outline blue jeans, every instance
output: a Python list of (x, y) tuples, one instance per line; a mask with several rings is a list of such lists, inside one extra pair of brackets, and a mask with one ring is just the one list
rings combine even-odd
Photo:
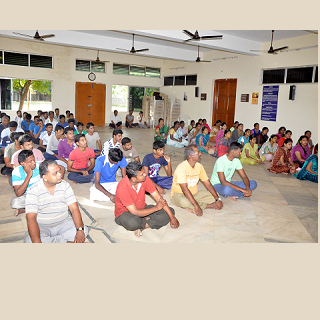
[[(55, 156), (50, 154), (46, 152), (45, 151), (44, 156), (45, 160), (58, 160)], [(58, 154), (58, 150), (53, 150), (51, 151), (55, 154)]]
[(173, 178), (172, 176), (170, 177), (156, 176), (158, 177), (152, 177), (151, 180), (155, 183), (159, 185), (161, 187), (165, 189), (171, 189), (172, 185)]
[[(228, 196), (232, 197), (237, 196), (239, 200), (240, 199), (243, 197), (243, 193), (234, 189), (233, 188), (228, 186), (224, 186), (221, 184), (216, 184), (213, 186), (216, 191), (220, 195), (227, 197)], [(233, 182), (230, 181), (230, 183), (244, 189), (246, 189), (246, 187), (243, 181), (239, 181)], [(256, 181), (252, 180), (250, 180), (250, 190), (252, 191), (256, 189), (257, 188), (257, 184)]]
[[(70, 172), (68, 175), (68, 179), (74, 181), (78, 183), (90, 183), (93, 178), (93, 176), (94, 170), (90, 170), (88, 175), (84, 176), (82, 173), (74, 172)], [(83, 171), (87, 170), (87, 168), (86, 168), (82, 169), (77, 169)]]

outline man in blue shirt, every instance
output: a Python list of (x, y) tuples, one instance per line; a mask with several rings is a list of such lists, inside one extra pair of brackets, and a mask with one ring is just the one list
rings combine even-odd
[(18, 156), (18, 160), (20, 165), (13, 170), (12, 175), (12, 183), (16, 196), (11, 200), (11, 204), (12, 208), (16, 209), (14, 216), (16, 216), (21, 213), (25, 213), (25, 208), (26, 192), (32, 184), (40, 180), (39, 166), (39, 162), (36, 162), (33, 154), (32, 150), (22, 150)]
[[(157, 189), (160, 194), (164, 194), (166, 189), (171, 189), (172, 183), (172, 172), (171, 161), (170, 157), (164, 154), (164, 149), (165, 145), (162, 141), (158, 140), (153, 143), (153, 153), (145, 156), (142, 163), (146, 174), (154, 183)], [(159, 176), (159, 172), (163, 165), (168, 177)]]
[(68, 123), (65, 122), (65, 116), (63, 115), (61, 115), (59, 116), (60, 122), (57, 124), (60, 125), (65, 128), (66, 127), (68, 126)]
[(21, 123), (21, 127), (24, 131), (24, 132), (29, 134), (29, 127), (33, 122), (33, 120), (31, 120), (31, 115), (27, 113), (26, 116), (25, 121), (24, 119)]
[(46, 128), (45, 127), (42, 119), (38, 119), (37, 122), (37, 127), (36, 125), (33, 131), (33, 140), (32, 138), (33, 143), (38, 144), (39, 144), (40, 140), (40, 135), (42, 132), (46, 132)]
[(37, 125), (37, 122), (39, 118), (40, 117), (36, 115), (35, 117), (34, 115), (34, 119), (33, 124), (32, 122), (29, 126), (29, 133), (33, 139), (34, 134), (33, 133), (34, 129)]
[(90, 200), (107, 201), (111, 200), (114, 204), (116, 190), (118, 183), (116, 180), (116, 173), (118, 168), (120, 167), (122, 172), (122, 177), (126, 176), (126, 170), (127, 162), (123, 155), (122, 151), (117, 148), (113, 148), (115, 149), (110, 149), (108, 154), (98, 157), (95, 164), (94, 173), (93, 184), (90, 189)]

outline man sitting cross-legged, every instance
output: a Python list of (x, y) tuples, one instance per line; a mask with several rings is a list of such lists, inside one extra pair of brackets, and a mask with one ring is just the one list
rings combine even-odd
[(116, 173), (119, 167), (121, 168), (122, 176), (123, 178), (126, 174), (126, 170), (127, 162), (123, 155), (122, 151), (119, 148), (109, 149), (108, 155), (104, 155), (97, 158), (95, 167), (94, 172), (93, 184), (90, 189), (90, 200), (105, 201), (110, 201), (115, 202), (115, 196), (116, 190), (118, 183), (116, 180)]
[[(204, 209), (214, 208), (219, 210), (224, 206), (220, 198), (211, 184), (203, 166), (199, 162), (201, 158), (201, 153), (196, 146), (189, 146), (185, 148), (185, 154), (186, 160), (178, 165), (174, 173), (173, 181), (171, 191), (171, 199), (172, 203), (189, 211), (196, 214), (198, 216), (202, 216)], [(198, 182), (200, 178), (208, 191), (198, 191)]]
[(56, 125), (54, 131), (55, 129), (55, 134), (51, 134), (48, 140), (46, 151), (44, 154), (45, 159), (48, 160), (57, 160), (59, 159), (58, 152), (58, 147), (60, 140), (64, 139), (64, 129), (62, 126), (58, 125)]
[(40, 179), (39, 170), (39, 162), (36, 162), (32, 150), (22, 150), (18, 156), (18, 160), (20, 165), (13, 170), (12, 175), (12, 183), (16, 196), (11, 201), (11, 207), (16, 209), (14, 215), (16, 216), (21, 213), (25, 212), (26, 191), (30, 188), (29, 187)]
[[(146, 155), (143, 160), (142, 164), (147, 175), (154, 183), (157, 189), (160, 194), (164, 194), (166, 189), (171, 189), (172, 183), (172, 172), (171, 161), (170, 157), (164, 154), (165, 145), (162, 141), (158, 140), (159, 141), (154, 141), (153, 146), (153, 153)], [(163, 165), (167, 174), (167, 177), (159, 176), (159, 171)]]
[[(78, 147), (73, 150), (69, 155), (68, 164), (67, 170), (69, 171), (68, 179), (76, 183), (88, 183), (92, 181), (93, 177), (93, 169), (95, 165), (95, 154), (92, 149), (87, 147), (87, 141), (84, 134), (79, 134), (75, 136), (75, 142)], [(90, 162), (90, 167), (89, 164), (89, 160)]]
[[(102, 150), (102, 146), (99, 134), (97, 133), (99, 132), (95, 132), (95, 127), (93, 123), (92, 122), (88, 122), (86, 126), (87, 130), (86, 137), (88, 145), (88, 147), (94, 150), (96, 157), (96, 158), (101, 154)], [(98, 150), (97, 147), (97, 143), (98, 145)]]
[[(46, 160), (39, 165), (41, 179), (29, 188), (26, 198), (26, 210), (27, 230), (24, 239), (24, 243), (64, 243), (68, 242), (83, 243), (88, 233), (88, 228), (84, 226), (77, 202), (71, 187), (66, 181), (62, 180), (62, 176), (60, 172), (61, 168), (52, 160)], [(68, 213), (68, 207), (72, 215), (72, 219)]]
[[(257, 189), (257, 183), (253, 180), (249, 180), (245, 172), (239, 159), (241, 153), (242, 145), (237, 142), (231, 142), (229, 149), (228, 154), (218, 158), (214, 166), (213, 172), (210, 181), (213, 186), (218, 193), (233, 200), (241, 199), (243, 197), (250, 197), (252, 194), (252, 190)], [(231, 182), (231, 179), (236, 169), (238, 171), (243, 181), (239, 181)]]
[[(168, 206), (166, 201), (161, 196), (156, 189), (151, 179), (147, 177), (145, 172), (141, 164), (134, 161), (127, 165), (126, 170), (127, 176), (120, 181), (117, 188), (115, 199), (115, 222), (130, 231), (135, 231), (135, 235), (139, 238), (142, 234), (142, 231), (147, 228), (158, 229), (166, 225), (170, 222), (172, 228), (179, 228), (179, 222), (174, 215), (174, 210)], [(145, 200), (145, 195), (146, 191), (150, 193), (157, 203), (156, 206), (150, 205), (146, 205)]]
[[(74, 132), (73, 128), (69, 127), (65, 127), (67, 128), (64, 128), (64, 134), (65, 138), (59, 141), (58, 148), (58, 152), (59, 164), (63, 165), (67, 170), (68, 161), (70, 153), (74, 150), (77, 146), (74, 141)], [(58, 127), (58, 126), (59, 125), (55, 126)]]
[[(137, 151), (132, 145), (131, 139), (127, 137), (124, 137), (121, 142), (121, 144), (119, 148), (122, 151), (123, 155), (123, 156), (126, 160), (127, 164), (128, 164), (132, 161), (136, 161), (140, 163), (140, 159)], [(118, 169), (117, 174), (117, 176), (122, 176), (120, 169)]]

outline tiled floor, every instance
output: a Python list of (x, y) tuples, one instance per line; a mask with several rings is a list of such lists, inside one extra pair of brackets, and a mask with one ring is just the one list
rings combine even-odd
[[(134, 234), (117, 225), (114, 221), (114, 205), (110, 202), (90, 202), (89, 197), (89, 184), (71, 184), (77, 198), (84, 222), (90, 229), (87, 241), (97, 243), (141, 242), (150, 243), (167, 243), (171, 242), (184, 243), (198, 242), (203, 243), (250, 243), (273, 242), (289, 243), (318, 242), (318, 185), (308, 181), (301, 181), (291, 176), (271, 174), (267, 170), (269, 163), (256, 166), (243, 165), (249, 178), (257, 181), (258, 187), (253, 193), (252, 197), (235, 202), (225, 198), (223, 210), (218, 211), (205, 209), (203, 217), (199, 217), (173, 205), (170, 200), (169, 191), (163, 196), (175, 210), (180, 225), (179, 229), (173, 229), (168, 225), (158, 230), (146, 229), (141, 238), (136, 238)], [(26, 227), (25, 215), (13, 216), (14, 211), (10, 206), (10, 201), (14, 194), (5, 177), (0, 175), (0, 242), (22, 242)], [(124, 136), (130, 136), (139, 154), (141, 161), (146, 154), (152, 152), (153, 129), (124, 129)], [(166, 145), (166, 153), (171, 157), (173, 169), (184, 160), (183, 150)], [(210, 178), (216, 159), (204, 153), (201, 160)], [(98, 131), (103, 142), (111, 137), (112, 130), (101, 126)], [(153, 200), (147, 195), (146, 200), (147, 204), (152, 204)], [(236, 172), (232, 180), (241, 180)], [(161, 175), (165, 174), (165, 170), (161, 168)], [(204, 189), (203, 185), (199, 182), (199, 188)]]

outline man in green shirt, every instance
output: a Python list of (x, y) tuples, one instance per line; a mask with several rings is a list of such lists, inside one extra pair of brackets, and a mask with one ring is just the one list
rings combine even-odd
[[(249, 197), (252, 195), (252, 191), (257, 188), (257, 183), (253, 180), (249, 180), (245, 172), (239, 159), (241, 153), (242, 145), (237, 142), (232, 142), (230, 145), (228, 154), (225, 155), (217, 159), (213, 171), (210, 181), (214, 188), (219, 194), (229, 198), (235, 201), (244, 197)], [(232, 177), (236, 169), (238, 171), (243, 181), (235, 181), (231, 182)]]

